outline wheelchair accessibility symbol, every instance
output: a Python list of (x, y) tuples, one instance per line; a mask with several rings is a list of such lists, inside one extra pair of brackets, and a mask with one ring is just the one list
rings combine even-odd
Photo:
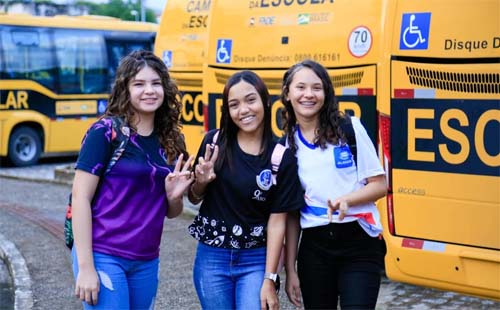
[(217, 42), (216, 58), (216, 62), (219, 63), (224, 63), (229, 64), (231, 61), (232, 41), (233, 40), (223, 39), (219, 39)]
[(163, 61), (168, 69), (172, 67), (172, 57), (173, 55), (172, 50), (167, 50), (163, 51), (163, 56), (162, 54)]
[(401, 27), (400, 48), (401, 50), (410, 49), (415, 49), (424, 50), (428, 48), (428, 40), (429, 36), (430, 24), (431, 13), (410, 13), (408, 14), (403, 14)]

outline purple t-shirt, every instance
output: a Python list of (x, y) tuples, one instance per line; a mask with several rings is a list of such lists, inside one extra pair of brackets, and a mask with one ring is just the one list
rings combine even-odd
[(165, 177), (173, 167), (166, 164), (164, 152), (155, 133), (147, 137), (132, 133), (130, 139), (122, 156), (107, 174), (103, 174), (113, 150), (110, 140), (111, 134), (111, 123), (100, 120), (89, 129), (85, 138), (75, 168), (100, 176), (100, 182), (91, 205), (92, 215), (93, 251), (136, 260), (146, 260), (153, 259), (159, 256), (160, 243), (167, 206), (165, 187)]

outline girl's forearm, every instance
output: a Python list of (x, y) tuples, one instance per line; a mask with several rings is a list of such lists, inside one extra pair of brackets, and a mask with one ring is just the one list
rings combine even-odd
[(299, 211), (294, 211), (289, 213), (287, 217), (286, 232), (286, 253), (285, 258), (286, 256), (285, 267), (287, 272), (291, 271), (295, 271), (295, 265), (297, 254), (298, 245), (300, 233), (300, 224)]
[(277, 269), (283, 245), (286, 227), (286, 213), (276, 213), (271, 215), (268, 221), (267, 230), (267, 244), (266, 267), (266, 272), (277, 273)]
[(73, 197), (72, 206), (72, 220), (74, 240), (74, 245), (76, 249), (79, 269), (94, 268), (94, 264), (92, 246), (92, 221), (90, 203), (87, 201)]

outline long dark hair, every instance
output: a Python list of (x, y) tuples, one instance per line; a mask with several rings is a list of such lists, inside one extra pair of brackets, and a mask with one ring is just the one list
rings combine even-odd
[(233, 147), (237, 139), (237, 134), (239, 129), (230, 116), (228, 101), (229, 92), (232, 87), (242, 81), (246, 82), (255, 87), (257, 92), (260, 97), (263, 104), (264, 114), (263, 124), (264, 128), (261, 143), (261, 152), (262, 156), (266, 156), (268, 148), (273, 139), (271, 125), (271, 104), (268, 90), (263, 80), (258, 75), (251, 71), (245, 70), (236, 73), (229, 78), (224, 88), (222, 98), (223, 102), (220, 123), (220, 132), (217, 143), (219, 146), (219, 154), (215, 166), (216, 171), (220, 169), (226, 160), (231, 168), (232, 166), (232, 159)]
[(149, 51), (141, 50), (132, 52), (121, 60), (117, 70), (116, 76), (105, 115), (123, 117), (132, 129), (136, 130), (131, 123), (134, 112), (131, 102), (128, 87), (130, 82), (136, 75), (141, 70), (146, 66), (154, 70), (160, 77), (164, 93), (164, 100), (161, 106), (155, 113), (154, 127), (159, 137), (160, 143), (164, 148), (170, 163), (181, 154), (184, 154), (184, 159), (188, 158), (184, 139), (181, 133), (181, 126), (179, 120), (182, 105), (177, 98), (179, 92), (177, 87), (170, 77), (167, 68), (162, 60)]
[(285, 73), (283, 79), (283, 84), (281, 100), (285, 108), (282, 112), (283, 122), (283, 128), (287, 136), (288, 143), (294, 154), (298, 148), (295, 143), (294, 134), (296, 130), (297, 120), (290, 100), (286, 99), (289, 93), (291, 84), (296, 73), (304, 68), (309, 68), (321, 79), (325, 96), (324, 103), (319, 112), (319, 126), (316, 130), (316, 138), (314, 142), (319, 144), (322, 149), (326, 148), (327, 142), (335, 144), (341, 139), (345, 139), (345, 135), (342, 131), (340, 125), (341, 119), (345, 117), (343, 113), (339, 110), (338, 102), (335, 96), (333, 85), (326, 69), (320, 64), (311, 60), (305, 60), (290, 67)]

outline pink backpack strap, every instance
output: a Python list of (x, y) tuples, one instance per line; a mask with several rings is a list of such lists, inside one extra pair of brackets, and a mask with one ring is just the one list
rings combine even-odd
[(216, 144), (219, 133), (219, 130), (217, 130), (213, 137), (212, 142), (214, 144)]
[(272, 179), (273, 185), (277, 185), (277, 175), (279, 168), (281, 162), (285, 151), (286, 147), (281, 144), (277, 143), (274, 148), (271, 156), (272, 174)]

